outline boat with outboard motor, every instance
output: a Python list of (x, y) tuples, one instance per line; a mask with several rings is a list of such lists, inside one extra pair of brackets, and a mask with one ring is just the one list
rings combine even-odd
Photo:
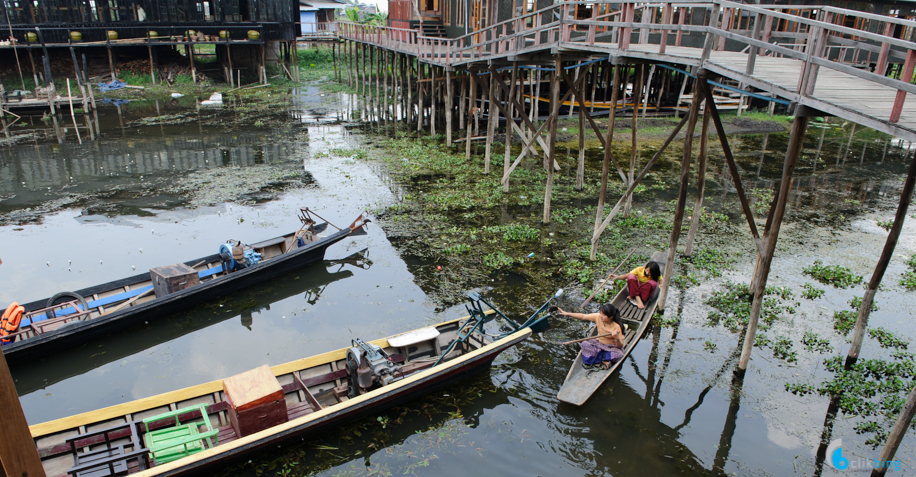
[[(352, 340), (351, 346), (271, 367), (264, 365), (228, 378), (31, 426), (30, 430), (47, 476), (134, 474), (140, 476), (168, 476), (195, 473), (281, 444), (320, 433), (349, 421), (372, 414), (443, 387), (487, 368), (500, 353), (549, 326), (550, 306), (561, 295), (561, 289), (521, 325), (505, 316), (478, 294), (469, 292), (468, 316), (373, 341)], [(485, 326), (499, 316), (509, 321), (502, 331), (486, 332)]]
[(323, 260), (327, 248), (349, 236), (364, 234), (364, 227), (369, 221), (363, 213), (349, 226), (330, 233), (325, 233), (329, 224), (325, 221), (319, 224), (312, 216), (322, 218), (307, 208), (301, 208), (299, 214), (302, 225), (297, 231), (250, 245), (235, 241), (220, 245), (219, 253), (181, 263), (154, 268), (148, 272), (79, 290), (59, 293), (51, 297), (19, 306), (15, 303), (8, 308), (10, 317), (5, 314), (0, 329), (4, 354), (10, 364), (41, 357), (129, 327), (137, 323), (150, 322), (158, 318), (257, 284)]

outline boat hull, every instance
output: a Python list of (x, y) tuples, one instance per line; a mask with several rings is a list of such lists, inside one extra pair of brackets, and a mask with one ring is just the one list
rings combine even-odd
[(284, 442), (313, 436), (354, 420), (375, 414), (452, 384), (489, 368), (493, 360), (504, 351), (527, 338), (531, 333), (530, 329), (525, 329), (497, 342), (455, 360), (445, 363), (438, 368), (431, 368), (416, 375), (327, 409), (266, 430), (181, 460), (166, 464), (132, 475), (137, 477), (194, 475), (216, 466), (223, 466), (259, 451), (264, 451)]
[[(45, 357), (56, 352), (70, 348), (112, 333), (126, 329), (136, 324), (151, 321), (252, 286), (264, 281), (292, 272), (324, 259), (326, 249), (350, 235), (350, 229), (345, 228), (316, 242), (258, 264), (171, 294), (92, 319), (71, 324), (61, 328), (3, 346), (3, 352), (10, 365)], [(94, 290), (115, 288), (119, 282), (128, 282), (144, 276), (140, 275), (118, 281), (77, 291), (81, 295), (91, 295)], [(38, 302), (27, 305), (27, 310), (43, 306)], [(209, 257), (184, 263), (191, 265)]]

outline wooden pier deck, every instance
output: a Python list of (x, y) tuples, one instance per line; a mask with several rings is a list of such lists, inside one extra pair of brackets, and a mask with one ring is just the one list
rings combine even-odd
[[(916, 105), (905, 106), (906, 95), (916, 93), (916, 85), (848, 65), (830, 56), (831, 49), (840, 45), (869, 52), (879, 48), (876, 70), (883, 71), (891, 59), (903, 63), (903, 76), (912, 77), (916, 54), (916, 43), (831, 23), (835, 15), (848, 14), (848, 10), (811, 6), (817, 13), (816, 19), (782, 12), (786, 7), (761, 7), (720, 0), (702, 3), (690, 0), (675, 0), (653, 5), (663, 11), (661, 22), (653, 22), (653, 17), (645, 16), (638, 22), (633, 21), (635, 9), (642, 8), (642, 2), (614, 2), (621, 10), (587, 20), (575, 20), (573, 14), (575, 5), (593, 5), (608, 2), (566, 2), (502, 22), (485, 29), (454, 39), (424, 37), (415, 30), (341, 23), (339, 29), (341, 38), (416, 57), (422, 62), (455, 70), (483, 70), (491, 61), (503, 66), (513, 61), (546, 62), (554, 55), (583, 61), (607, 57), (615, 64), (632, 60), (666, 64), (685, 69), (703, 70), (803, 106), (916, 142)], [(809, 31), (799, 47), (791, 48), (770, 42), (767, 27), (775, 21), (793, 22)], [(715, 11), (706, 25), (688, 25), (671, 14), (673, 6), (698, 8), (707, 7)], [(720, 17), (732, 17), (741, 14), (755, 16), (755, 31), (720, 29)], [(853, 11), (863, 18), (916, 29), (916, 22)], [(705, 47), (680, 46), (683, 35), (703, 36)], [(725, 51), (726, 41), (745, 45), (744, 51)]]

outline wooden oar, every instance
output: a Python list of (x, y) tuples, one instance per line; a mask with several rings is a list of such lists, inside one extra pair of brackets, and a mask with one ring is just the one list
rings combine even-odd
[(154, 292), (154, 288), (150, 288), (144, 292), (117, 306), (107, 311), (99, 316), (103, 316), (120, 310), (130, 305), (135, 302), (141, 298), (146, 296)]
[(608, 333), (604, 334), (575, 340), (564, 342), (552, 342), (550, 343), (561, 345), (567, 345), (581, 342), (593, 339), (610, 336), (617, 333)]
[(595, 291), (580, 305), (580, 309), (583, 309), (592, 299), (603, 287), (610, 279), (626, 262), (635, 252), (637, 248), (634, 248), (628, 256), (615, 268)]

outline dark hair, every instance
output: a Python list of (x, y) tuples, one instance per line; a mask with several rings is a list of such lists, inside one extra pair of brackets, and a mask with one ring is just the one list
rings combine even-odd
[(612, 321), (616, 322), (620, 328), (622, 333), (624, 329), (621, 319), (619, 310), (610, 303), (606, 303), (599, 308), (599, 312), (612, 319)]
[(661, 274), (659, 264), (651, 260), (645, 267), (646, 270), (651, 277), (651, 280), (658, 281)]

